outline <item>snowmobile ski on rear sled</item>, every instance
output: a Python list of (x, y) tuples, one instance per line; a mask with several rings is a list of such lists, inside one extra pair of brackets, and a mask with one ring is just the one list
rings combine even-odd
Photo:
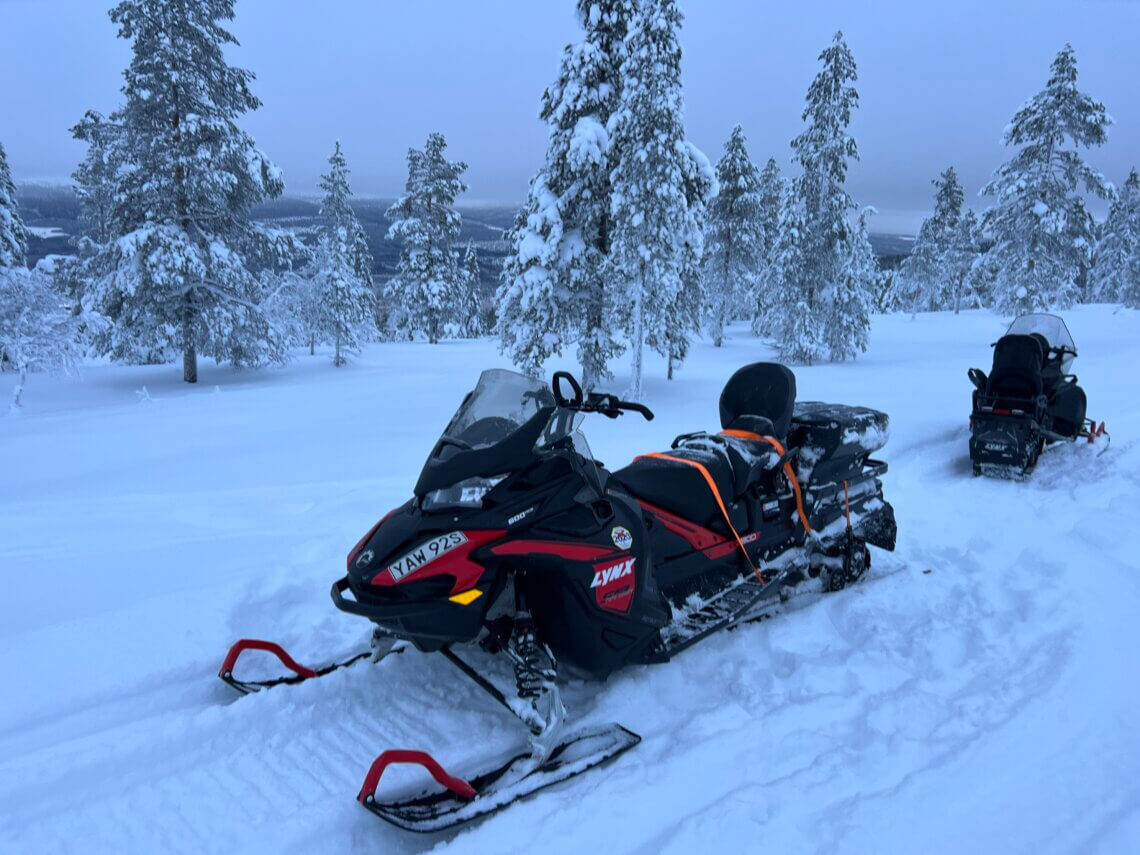
[[(887, 415), (867, 408), (795, 400), (795, 374), (778, 363), (755, 363), (736, 371), (720, 395), (721, 432), (683, 434), (664, 452), (647, 454), (611, 473), (594, 459), (578, 427), (588, 412), (614, 419), (628, 411), (653, 419), (647, 407), (598, 392), (586, 395), (571, 375), (558, 371), (550, 387), (508, 370), (485, 370), (435, 445), (408, 502), (385, 515), (348, 553), (346, 575), (331, 586), (336, 607), (374, 622), (372, 660), (409, 647), (439, 653), (531, 730), (528, 747), (457, 778), (422, 750), (387, 750), (375, 759), (358, 797), (366, 808), (399, 828), (424, 832), (442, 830), (491, 813), (523, 797), (612, 760), (638, 743), (641, 737), (617, 723), (568, 731), (558, 683), (562, 673), (600, 679), (629, 664), (662, 663), (713, 633), (768, 616), (799, 582), (816, 578), (824, 591), (838, 590), (859, 579), (871, 563), (869, 544), (893, 551), (897, 525), (879, 479), (887, 465), (870, 457), (887, 441)], [(233, 645), (219, 674), (242, 693), (312, 678), (368, 658), (367, 652), (316, 670), (300, 665), (274, 643), (245, 639)], [(381, 798), (375, 790), (385, 769), (394, 762), (423, 765), (439, 786), (404, 797)], [(265, 681), (242, 681), (233, 676), (237, 658), (248, 648), (274, 653), (293, 675)], [(504, 659), (513, 668), (515, 686), (501, 689), (461, 651)]]
[(1003, 336), (994, 344), (993, 366), (989, 375), (976, 368), (969, 369), (968, 375), (973, 385), (969, 448), (974, 474), (1008, 478), (1021, 478), (1031, 473), (1047, 444), (1085, 439), (1091, 443), (1102, 436), (1109, 441), (1104, 424), (1086, 418), (1087, 398), (1070, 369), (1077, 354), (1076, 346), (1063, 319), (1055, 315), (1036, 313), (1021, 316), (1014, 320)]

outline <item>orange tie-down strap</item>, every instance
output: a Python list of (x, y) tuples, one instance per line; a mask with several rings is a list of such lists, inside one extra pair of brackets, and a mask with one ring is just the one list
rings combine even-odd
[[(806, 533), (811, 534), (812, 532), (804, 507), (801, 488), (790, 461), (784, 463), (784, 471), (793, 489), (797, 509), (801, 523)], [(762, 442), (766, 442), (773, 446), (781, 457), (785, 454), (785, 450), (781, 443), (773, 437), (763, 435), (748, 431), (729, 429), (725, 429), (721, 433), (725, 435)]]
[(740, 536), (730, 520), (729, 514), (713, 478), (705, 466), (697, 461), (656, 452), (652, 452), (636, 457), (634, 461), (646, 458), (660, 459), (691, 466), (695, 468), (701, 473), (718, 505), (725, 521), (747, 562), (761, 583), (766, 583), (767, 581), (761, 572), (752, 561)]

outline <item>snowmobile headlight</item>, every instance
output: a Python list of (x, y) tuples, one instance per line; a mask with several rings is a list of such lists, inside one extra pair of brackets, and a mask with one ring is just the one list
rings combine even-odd
[(482, 477), (469, 478), (445, 488), (429, 492), (424, 496), (422, 504), (423, 510), (430, 512), (456, 508), (480, 508), (485, 495), (507, 476), (501, 475), (488, 478)]

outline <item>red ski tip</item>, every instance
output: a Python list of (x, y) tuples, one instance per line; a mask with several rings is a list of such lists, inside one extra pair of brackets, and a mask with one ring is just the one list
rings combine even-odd
[(226, 656), (218, 673), (223, 679), (231, 676), (237, 660), (243, 651), (253, 649), (271, 653), (277, 657), (285, 667), (291, 670), (301, 678), (312, 678), (318, 676), (317, 672), (296, 662), (281, 646), (273, 642), (255, 639), (241, 639), (232, 646)]
[(383, 772), (389, 765), (401, 763), (422, 765), (437, 782), (459, 797), (470, 800), (476, 798), (477, 791), (466, 781), (451, 775), (429, 754), (423, 751), (394, 749), (385, 751), (376, 758), (369, 769), (357, 798), (360, 803), (367, 803), (374, 798), (376, 789)]

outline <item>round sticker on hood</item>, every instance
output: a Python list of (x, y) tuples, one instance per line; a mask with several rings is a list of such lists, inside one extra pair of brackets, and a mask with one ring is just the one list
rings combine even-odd
[(633, 539), (629, 530), (622, 526), (618, 526), (611, 529), (611, 538), (613, 542), (619, 549), (628, 550), (632, 547)]

